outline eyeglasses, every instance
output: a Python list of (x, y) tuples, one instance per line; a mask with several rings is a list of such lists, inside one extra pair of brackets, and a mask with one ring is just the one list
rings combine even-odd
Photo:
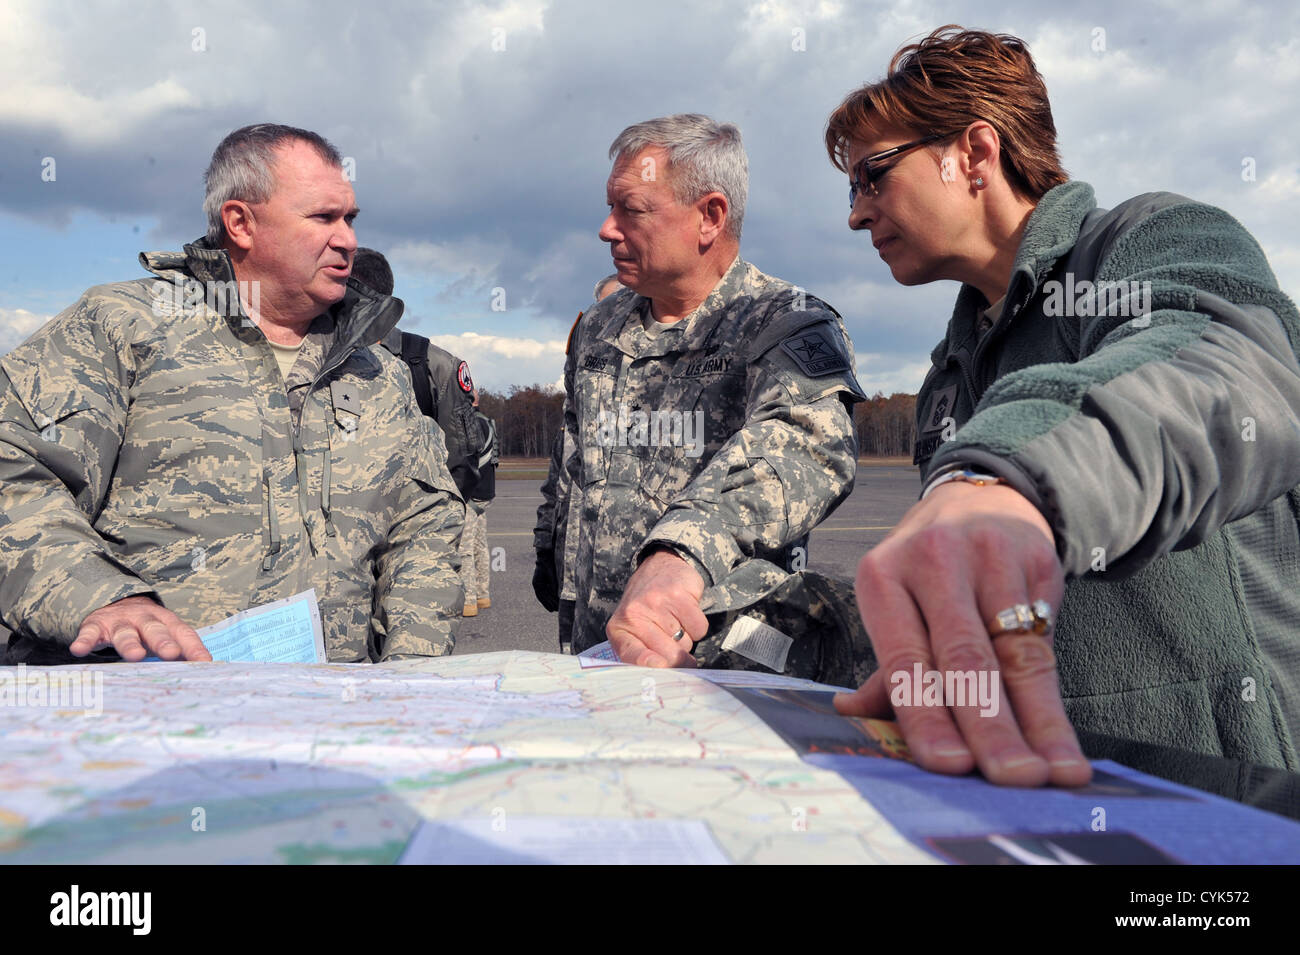
[(873, 190), (879, 176), (884, 170), (872, 169), (876, 164), (928, 143), (945, 138), (951, 134), (931, 134), (921, 139), (894, 147), (864, 158), (853, 167), (850, 183), (850, 208), (854, 207), (859, 194)]

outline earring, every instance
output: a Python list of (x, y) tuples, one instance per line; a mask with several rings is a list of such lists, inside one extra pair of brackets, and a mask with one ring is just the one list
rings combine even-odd
[(983, 188), (985, 183), (983, 177), (976, 177), (973, 181), (973, 185), (977, 188)]

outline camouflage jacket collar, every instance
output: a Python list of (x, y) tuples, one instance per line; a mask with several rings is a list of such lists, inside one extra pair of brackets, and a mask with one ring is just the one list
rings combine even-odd
[(738, 255), (701, 304), (681, 320), (652, 338), (646, 334), (641, 321), (652, 303), (648, 298), (632, 293), (629, 307), (616, 309), (597, 337), (633, 357), (656, 357), (675, 352), (692, 351), (705, 348), (724, 318), (735, 312), (734, 302), (754, 286), (753, 277), (762, 274)]
[[(1094, 190), (1088, 183), (1071, 180), (1048, 191), (1040, 200), (1029, 217), (1014, 263), (999, 326), (1006, 327), (1033, 297), (1058, 260), (1069, 253), (1078, 240), (1085, 217), (1096, 207)], [(979, 316), (989, 305), (982, 293), (973, 286), (962, 284), (944, 339), (933, 350), (931, 357), (934, 364), (941, 366), (961, 352), (973, 353)]]
[[(332, 320), (333, 332), (322, 366), (325, 370), (341, 363), (354, 349), (377, 343), (396, 326), (404, 310), (404, 304), (400, 299), (382, 295), (349, 278), (346, 296), (327, 312)], [(201, 282), (234, 283), (236, 277), (228, 254), (224, 249), (214, 248), (205, 236), (184, 246), (183, 252), (140, 252), (139, 259), (145, 269), (163, 278), (173, 280), (186, 275)], [(235, 324), (242, 316), (242, 307), (239, 313), (226, 316)], [(321, 323), (318, 319), (312, 326), (312, 333), (319, 329)]]

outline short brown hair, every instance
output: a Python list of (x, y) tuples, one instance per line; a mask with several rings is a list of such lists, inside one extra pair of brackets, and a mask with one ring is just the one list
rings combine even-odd
[(886, 128), (956, 135), (975, 120), (987, 121), (1001, 138), (1001, 167), (1015, 193), (1036, 200), (1053, 187), (1069, 180), (1057, 152), (1055, 127), (1045, 85), (1024, 42), (1015, 36), (963, 29), (953, 24), (938, 28), (921, 41), (901, 47), (892, 58), (886, 78), (852, 91), (830, 116), (824, 137), (831, 163), (847, 173), (850, 140), (864, 140)]

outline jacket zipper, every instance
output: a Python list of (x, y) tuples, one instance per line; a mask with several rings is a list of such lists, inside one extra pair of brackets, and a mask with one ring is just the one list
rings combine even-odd
[[(359, 338), (335, 354), (332, 360), (324, 364), (315, 377), (303, 401), (294, 430), (293, 445), (299, 484), (300, 512), (305, 502), (306, 486), (306, 471), (303, 456), (306, 452), (302, 442), (302, 430), (307, 412), (307, 404), (318, 389), (321, 382), (344, 363), (357, 349)], [(328, 409), (325, 415), (326, 460), (322, 472), (322, 485), (320, 504), (327, 538), (335, 536), (331, 512), (327, 482), (331, 480), (328, 457), (332, 452)], [(306, 535), (314, 557), (317, 553), (306, 514), (302, 513)]]

